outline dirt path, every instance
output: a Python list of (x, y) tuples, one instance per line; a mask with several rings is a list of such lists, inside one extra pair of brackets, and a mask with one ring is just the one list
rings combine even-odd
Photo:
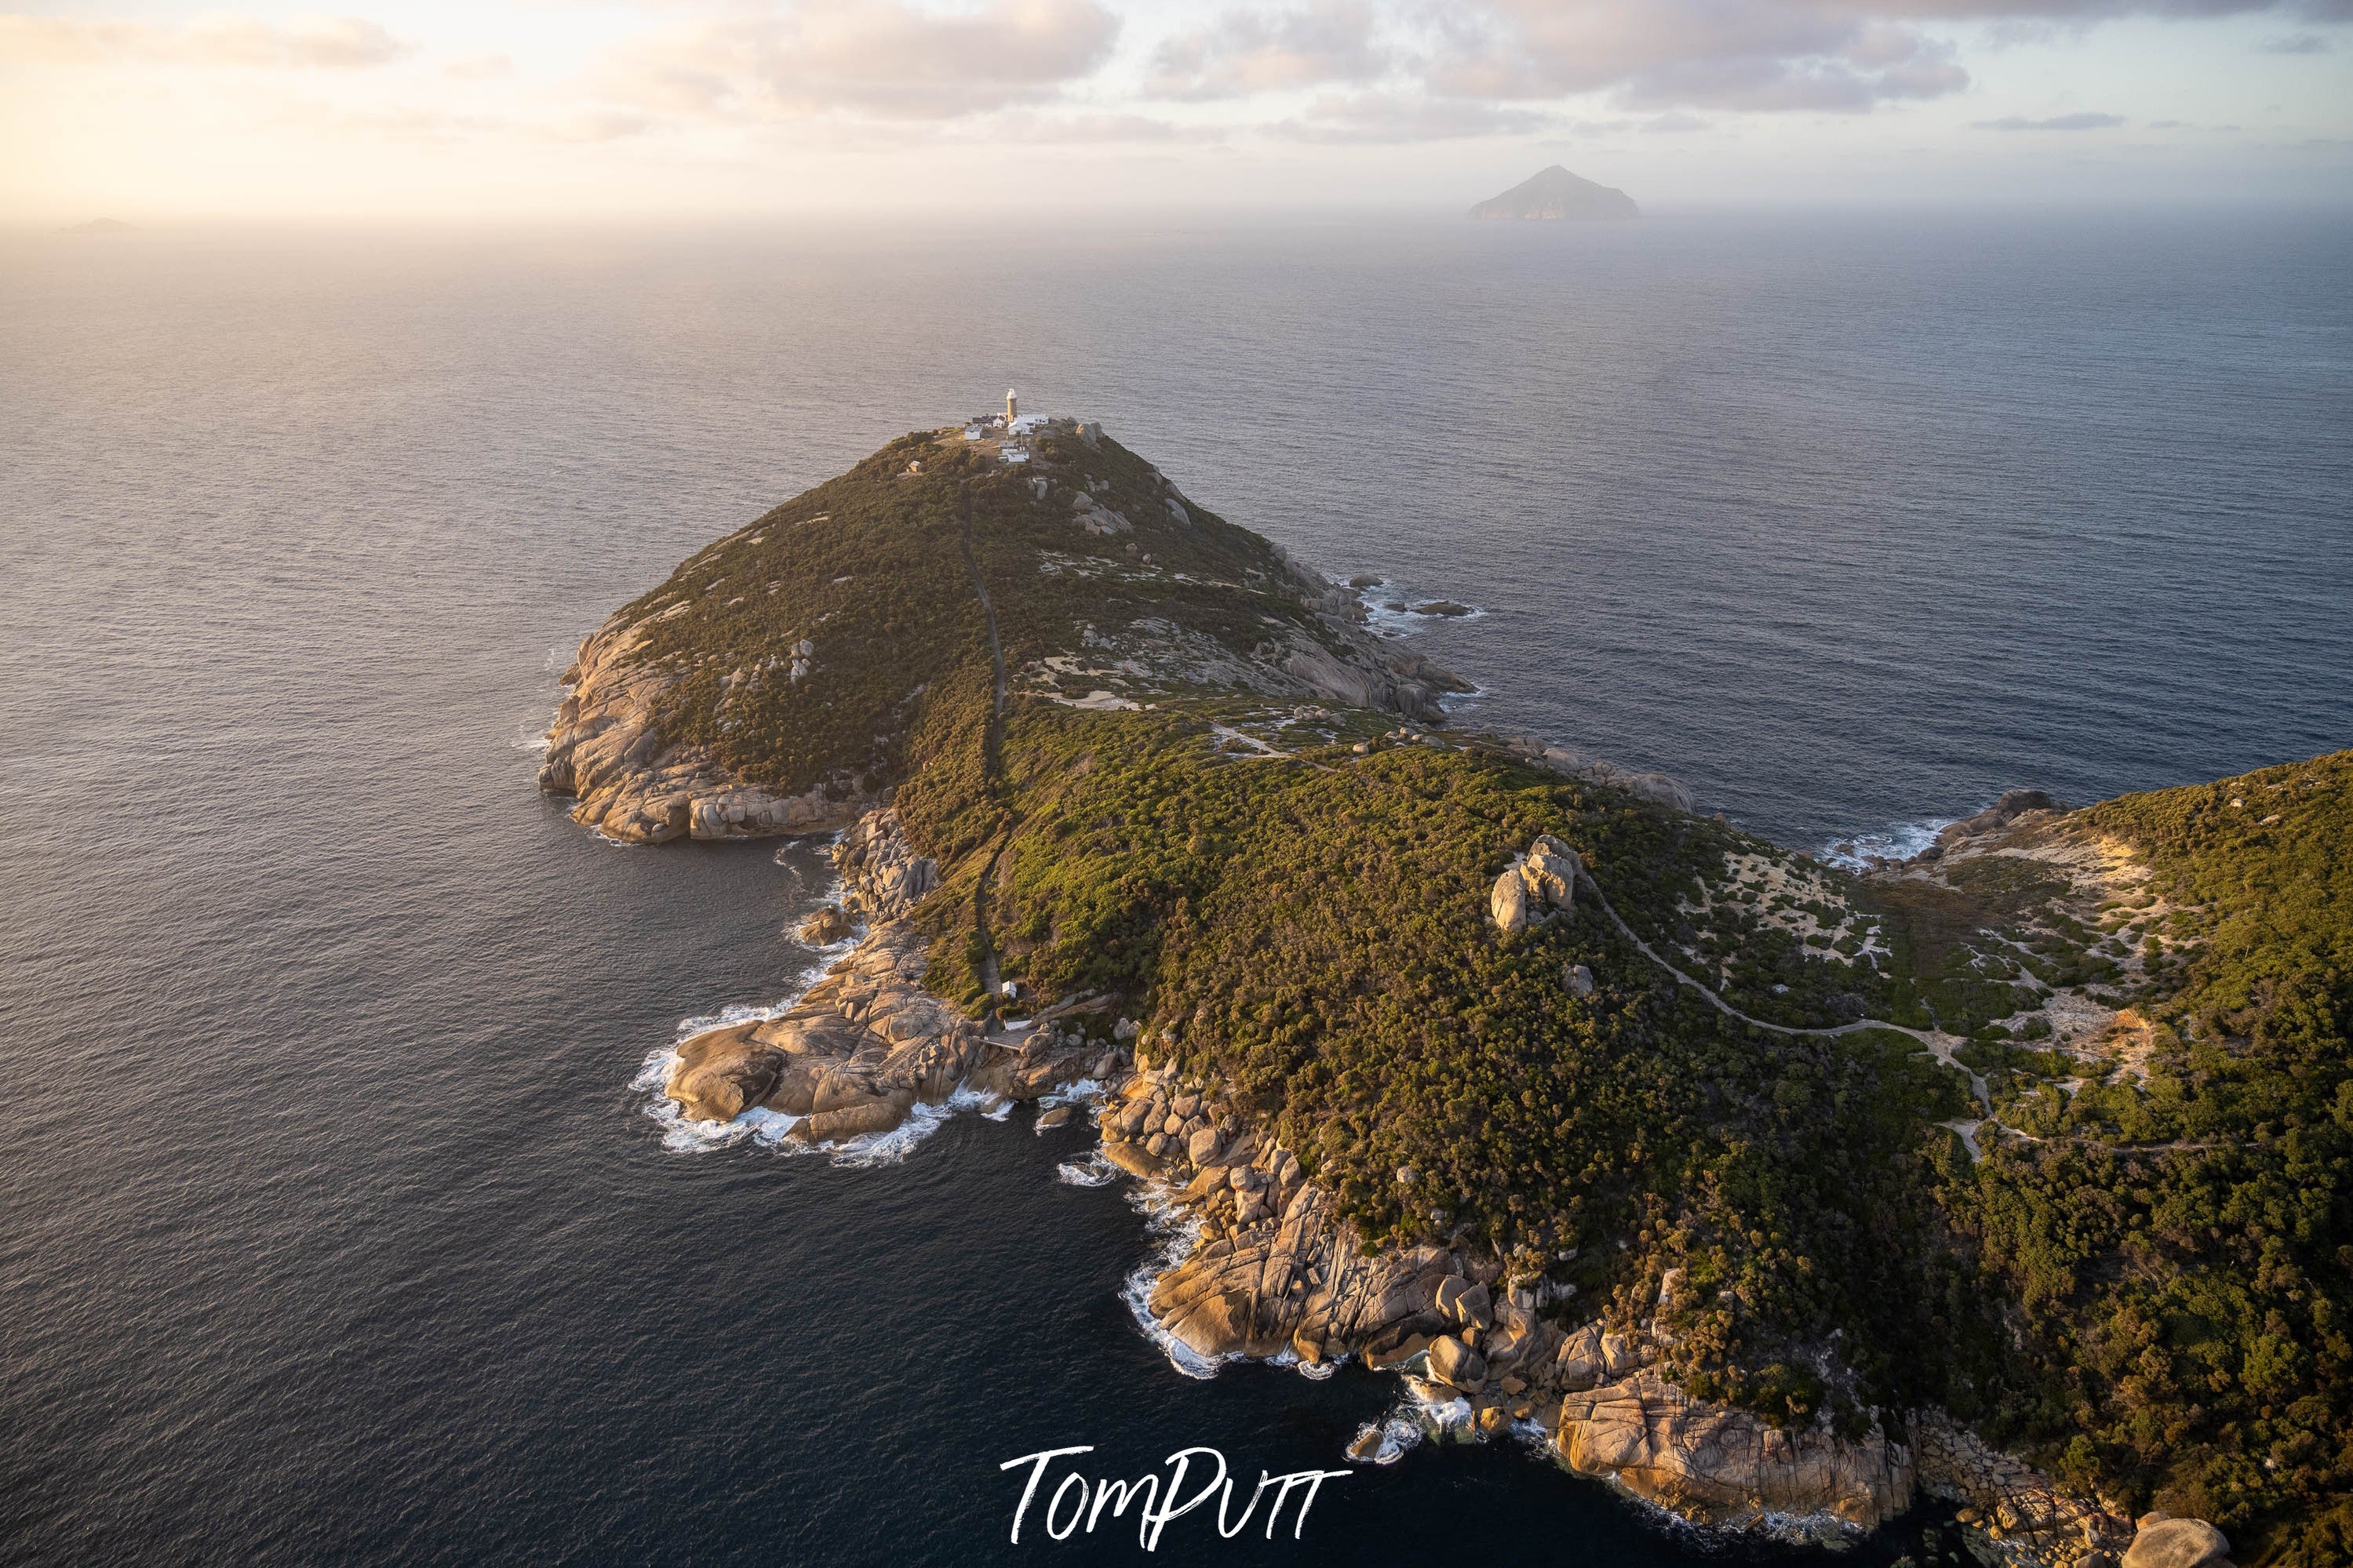
[[(1008, 684), (994, 607), (978, 568), (972, 542), (972, 510), (968, 489), (961, 494), (960, 550), (974, 589), (984, 613), (993, 668), (992, 706), (984, 738), (984, 786), (992, 794), (999, 794), (1002, 782), (1002, 725)], [(989, 941), (988, 894), (999, 859), (1008, 846), (1018, 821), (1007, 805), (1005, 824), (976, 883), (974, 899), (976, 929), (981, 947), (980, 977), (989, 999), (983, 1026), (994, 1027), (1000, 988), (998, 960)]]
[(1618, 930), (1644, 955), (1682, 984), (1694, 989), (1720, 1012), (1757, 1028), (1789, 1036), (1832, 1037), (1868, 1029), (1883, 1029), (1908, 1036), (1939, 1055), (1940, 1060), (1957, 1041), (1957, 1037), (1881, 1021), (1867, 1019), (1825, 1028), (1814, 1028), (1783, 1026), (1757, 1019), (1736, 1008), (1703, 983), (1682, 971), (1651, 947), (1620, 917), (1588, 873), (1580, 878)]
[(1693, 988), (1722, 1013), (1757, 1028), (1788, 1036), (1833, 1037), (1869, 1029), (1887, 1030), (1907, 1036), (1923, 1045), (1941, 1064), (1966, 1073), (1977, 1103), (1987, 1113), (1981, 1120), (1937, 1123), (1958, 1134), (1973, 1163), (1983, 1157), (1977, 1133), (1985, 1126), (2032, 1142), (2042, 1142), (1994, 1120), (1989, 1089), (1984, 1078), (1957, 1059), (1954, 1052), (1965, 1040), (1940, 1031), (1925, 1031), (1883, 1021), (1867, 1019), (1827, 1028), (1808, 1028), (1782, 1026), (1757, 1019), (1731, 1005), (1716, 993), (1660, 955), (1619, 916), (1590, 875), (1580, 877), (1618, 930), (1645, 956), (1683, 984)]

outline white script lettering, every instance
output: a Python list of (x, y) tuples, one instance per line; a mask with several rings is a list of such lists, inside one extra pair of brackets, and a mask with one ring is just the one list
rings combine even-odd
[[(1216, 1500), (1216, 1529), (1221, 1538), (1232, 1539), (1247, 1529), (1265, 1491), (1274, 1488), (1274, 1499), (1265, 1520), (1264, 1538), (1271, 1541), (1278, 1519), (1296, 1490), (1300, 1496), (1293, 1521), (1293, 1538), (1298, 1541), (1324, 1480), (1346, 1477), (1350, 1471), (1312, 1469), (1276, 1475), (1262, 1470), (1238, 1519), (1230, 1511), (1235, 1489), (1224, 1455), (1214, 1447), (1194, 1445), (1166, 1457), (1167, 1475), (1147, 1474), (1132, 1480), (1107, 1479), (1092, 1482), (1074, 1468), (1053, 1488), (1044, 1511), (1046, 1534), (1055, 1542), (1069, 1540), (1081, 1530), (1092, 1536), (1108, 1510), (1113, 1521), (1123, 1521), (1132, 1501), (1137, 1504), (1137, 1545), (1146, 1552), (1155, 1552), (1166, 1525)], [(1012, 1521), (1010, 1541), (1018, 1545), (1025, 1519), (1054, 1461), (1093, 1452), (1092, 1445), (1039, 1450), (1001, 1463), (1000, 1471), (1029, 1467)], [(1198, 1468), (1212, 1470), (1188, 1497), (1184, 1493), (1188, 1478), (1197, 1478)]]

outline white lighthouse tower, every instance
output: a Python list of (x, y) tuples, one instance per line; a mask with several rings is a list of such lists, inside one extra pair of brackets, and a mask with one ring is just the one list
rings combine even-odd
[(1008, 388), (1006, 396), (1006, 424), (1009, 431), (1018, 418), (1018, 395), (1014, 389)]

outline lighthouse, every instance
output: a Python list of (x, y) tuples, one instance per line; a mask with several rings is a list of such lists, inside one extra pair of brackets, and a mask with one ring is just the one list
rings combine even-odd
[(1008, 388), (1006, 396), (1006, 424), (1009, 430), (1018, 419), (1018, 395), (1014, 389)]

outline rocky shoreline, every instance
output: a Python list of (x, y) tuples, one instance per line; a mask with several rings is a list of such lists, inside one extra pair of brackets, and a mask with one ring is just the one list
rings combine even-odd
[[(1972, 1553), (1989, 1568), (2222, 1568), (2229, 1545), (2209, 1524), (2147, 1515), (2140, 1526), (1978, 1438), (1939, 1411), (1910, 1412), (1898, 1434), (1877, 1423), (1861, 1436), (1840, 1436), (1824, 1417), (1794, 1428), (1691, 1397), (1659, 1373), (1662, 1346), (1642, 1323), (1561, 1325), (1543, 1279), (1514, 1279), (1501, 1262), (1432, 1246), (1367, 1251), (1289, 1151), (1269, 1140), (1242, 1109), (1153, 1063), (1150, 1039), (1122, 1019), (1109, 1039), (1067, 1026), (1071, 1014), (1104, 1006), (1048, 1009), (1020, 1029), (986, 1028), (924, 989), (927, 941), (907, 917), (938, 880), (937, 866), (908, 846), (893, 811), (870, 810), (839, 834), (832, 852), (845, 891), (835, 919), (866, 923), (858, 945), (779, 1016), (724, 1026), (683, 1041), (661, 1090), (687, 1118), (723, 1123), (756, 1108), (797, 1119), (785, 1136), (802, 1144), (832, 1144), (899, 1128), (919, 1104), (940, 1105), (962, 1090), (1032, 1103), (1074, 1086), (1099, 1086), (1101, 1155), (1178, 1209), (1199, 1239), (1150, 1284), (1143, 1304), (1156, 1328), (1201, 1363), (1286, 1358), (1311, 1368), (1350, 1360), (1400, 1373), (1416, 1419), (1426, 1430), (1477, 1441), (1513, 1434), (1539, 1440), (1558, 1463), (1693, 1524), (1835, 1546), (1877, 1528), (1926, 1499), (1959, 1504)], [(1493, 914), (1499, 923), (1573, 911), (1574, 852), (1541, 839), (1498, 880)], [(1384, 1435), (1370, 1427), (1349, 1451), (1361, 1463), (1380, 1457)]]
[(847, 890), (843, 906), (869, 924), (858, 945), (779, 1016), (723, 1026), (682, 1041), (662, 1089), (689, 1120), (725, 1123), (754, 1108), (797, 1119), (786, 1136), (801, 1143), (826, 1143), (896, 1130), (920, 1104), (936, 1105), (966, 1089), (1029, 1102), (1082, 1080), (1112, 1078), (1122, 1070), (1126, 1053), (1039, 1020), (1024, 1034), (992, 1033), (933, 995), (923, 984), (929, 941), (906, 917), (936, 880), (936, 866), (908, 848), (893, 812), (870, 812), (838, 841), (832, 853)]
[[(936, 880), (936, 868), (908, 847), (892, 811), (864, 815), (834, 845), (848, 910), (869, 923), (858, 945), (780, 1016), (725, 1026), (684, 1041), (661, 1090), (686, 1117), (723, 1123), (754, 1107), (795, 1118), (788, 1139), (825, 1145), (898, 1128), (919, 1104), (941, 1104), (961, 1090), (1031, 1102), (1076, 1086), (1099, 1085), (1101, 1155), (1175, 1207), (1197, 1230), (1198, 1241), (1149, 1285), (1144, 1304), (1155, 1327), (1201, 1363), (1282, 1358), (1310, 1368), (1350, 1360), (1400, 1374), (1416, 1421), (1430, 1431), (1477, 1441), (1510, 1435), (1537, 1439), (1560, 1464), (1693, 1524), (1833, 1546), (1861, 1536), (1928, 1499), (1959, 1504), (1973, 1552), (1989, 1568), (2219, 1568), (2229, 1548), (2210, 1525), (2148, 1516), (2142, 1528), (1978, 1439), (1939, 1411), (1911, 1412), (1898, 1436), (1879, 1424), (1857, 1438), (1840, 1435), (1824, 1420), (1792, 1428), (1692, 1397), (1660, 1374), (1662, 1345), (1642, 1323), (1562, 1325), (1542, 1279), (1514, 1279), (1501, 1262), (1432, 1246), (1367, 1251), (1289, 1151), (1268, 1139), (1243, 1110), (1152, 1060), (1150, 1041), (1123, 1020), (1109, 1042), (1064, 1026), (1050, 1010), (1019, 1031), (985, 1029), (923, 989), (926, 942), (906, 917)], [(1565, 911), (1569, 899), (1548, 886), (1557, 848), (1541, 841), (1506, 876)], [(1361, 1463), (1381, 1457), (1384, 1433), (1374, 1426), (1349, 1451)]]
[[(1264, 1141), (1241, 1115), (1150, 1063), (1147, 1052), (1098, 1115), (1105, 1157), (1179, 1204), (1199, 1226), (1201, 1241), (1151, 1285), (1147, 1306), (1158, 1327), (1203, 1362), (1290, 1357), (1308, 1367), (1351, 1358), (1402, 1374), (1419, 1419), (1430, 1429), (1473, 1439), (1536, 1435), (1563, 1466), (1696, 1525), (1835, 1545), (1879, 1527), (1926, 1498), (1958, 1503), (1984, 1563), (2030, 1568), (2137, 1568), (2177, 1560), (2136, 1558), (2132, 1524), (1978, 1439), (1939, 1412), (1914, 1413), (1905, 1442), (1880, 1427), (1849, 1440), (1826, 1423), (1780, 1429), (1748, 1412), (1712, 1405), (1680, 1391), (1655, 1370), (1662, 1347), (1640, 1324), (1613, 1328), (1599, 1319), (1568, 1330), (1541, 1315), (1542, 1281), (1513, 1279), (1501, 1264), (1431, 1246), (1367, 1254), (1289, 1152)], [(1349, 1456), (1363, 1462), (1380, 1456), (1382, 1432), (1363, 1433)], [(2215, 1568), (2228, 1548), (2178, 1563)]]

